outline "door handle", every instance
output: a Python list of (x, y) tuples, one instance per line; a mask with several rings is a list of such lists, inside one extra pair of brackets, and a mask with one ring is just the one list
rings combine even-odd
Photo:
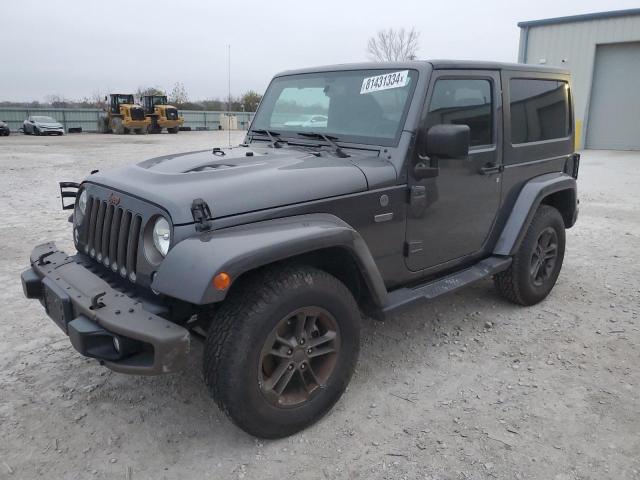
[(480, 169), (480, 174), (485, 175), (489, 175), (493, 174), (500, 173), (504, 170), (504, 166), (502, 165), (497, 165), (493, 162), (489, 162), (482, 167)]

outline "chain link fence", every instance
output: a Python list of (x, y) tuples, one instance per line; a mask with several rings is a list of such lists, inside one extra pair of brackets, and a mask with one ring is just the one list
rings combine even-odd
[[(24, 121), (31, 115), (50, 116), (62, 124), (66, 133), (71, 128), (81, 128), (83, 132), (99, 132), (98, 126), (99, 118), (104, 115), (104, 111), (99, 109), (31, 108), (6, 107), (0, 107), (0, 120), (6, 122), (12, 131), (16, 132), (21, 129)], [(225, 129), (228, 124), (232, 129), (247, 130), (255, 112), (236, 112), (208, 111), (179, 110), (179, 114), (183, 116), (185, 120), (184, 126), (196, 130), (214, 130)]]

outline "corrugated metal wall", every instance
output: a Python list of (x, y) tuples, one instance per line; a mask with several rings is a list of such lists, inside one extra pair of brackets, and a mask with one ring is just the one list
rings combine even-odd
[(589, 103), (592, 85), (596, 45), (601, 44), (640, 41), (640, 14), (613, 18), (596, 19), (576, 22), (524, 27), (521, 32), (519, 62), (563, 67), (569, 69), (572, 73), (576, 127), (577, 148), (583, 148), (588, 121)]
[[(0, 120), (7, 122), (12, 131), (18, 131), (22, 126), (24, 120), (31, 115), (49, 116), (59, 121), (65, 128), (66, 132), (68, 128), (81, 127), (84, 132), (93, 132), (98, 131), (98, 119), (104, 112), (99, 109), (35, 109), (4, 107), (0, 107)], [(194, 130), (201, 129), (216, 130), (220, 128), (220, 116), (227, 113), (216, 111), (199, 111), (179, 110), (179, 114), (185, 117), (185, 127), (190, 127)], [(253, 112), (230, 112), (237, 117), (238, 129), (246, 130), (254, 114)]]

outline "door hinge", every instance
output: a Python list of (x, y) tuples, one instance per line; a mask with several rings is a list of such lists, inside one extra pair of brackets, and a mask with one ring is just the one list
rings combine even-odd
[(410, 215), (414, 218), (419, 218), (423, 215), (427, 205), (427, 198), (426, 187), (421, 185), (413, 185), (409, 190), (408, 201), (409, 205), (409, 209)]
[(404, 249), (403, 247), (404, 252), (403, 252), (405, 257), (409, 257), (416, 254), (421, 252), (423, 249), (423, 242), (421, 241), (409, 241), (404, 243)]
[(211, 212), (209, 207), (207, 203), (201, 198), (196, 198), (192, 203), (191, 210), (193, 218), (196, 224), (195, 227), (197, 231), (204, 231), (210, 229), (210, 224), (209, 219), (211, 216)]

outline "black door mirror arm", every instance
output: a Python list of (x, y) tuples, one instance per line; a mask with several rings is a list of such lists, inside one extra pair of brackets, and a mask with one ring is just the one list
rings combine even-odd
[(439, 174), (438, 157), (436, 156), (418, 155), (419, 162), (415, 164), (414, 169), (414, 174), (415, 178), (419, 180), (427, 178), (433, 178), (438, 176)]

